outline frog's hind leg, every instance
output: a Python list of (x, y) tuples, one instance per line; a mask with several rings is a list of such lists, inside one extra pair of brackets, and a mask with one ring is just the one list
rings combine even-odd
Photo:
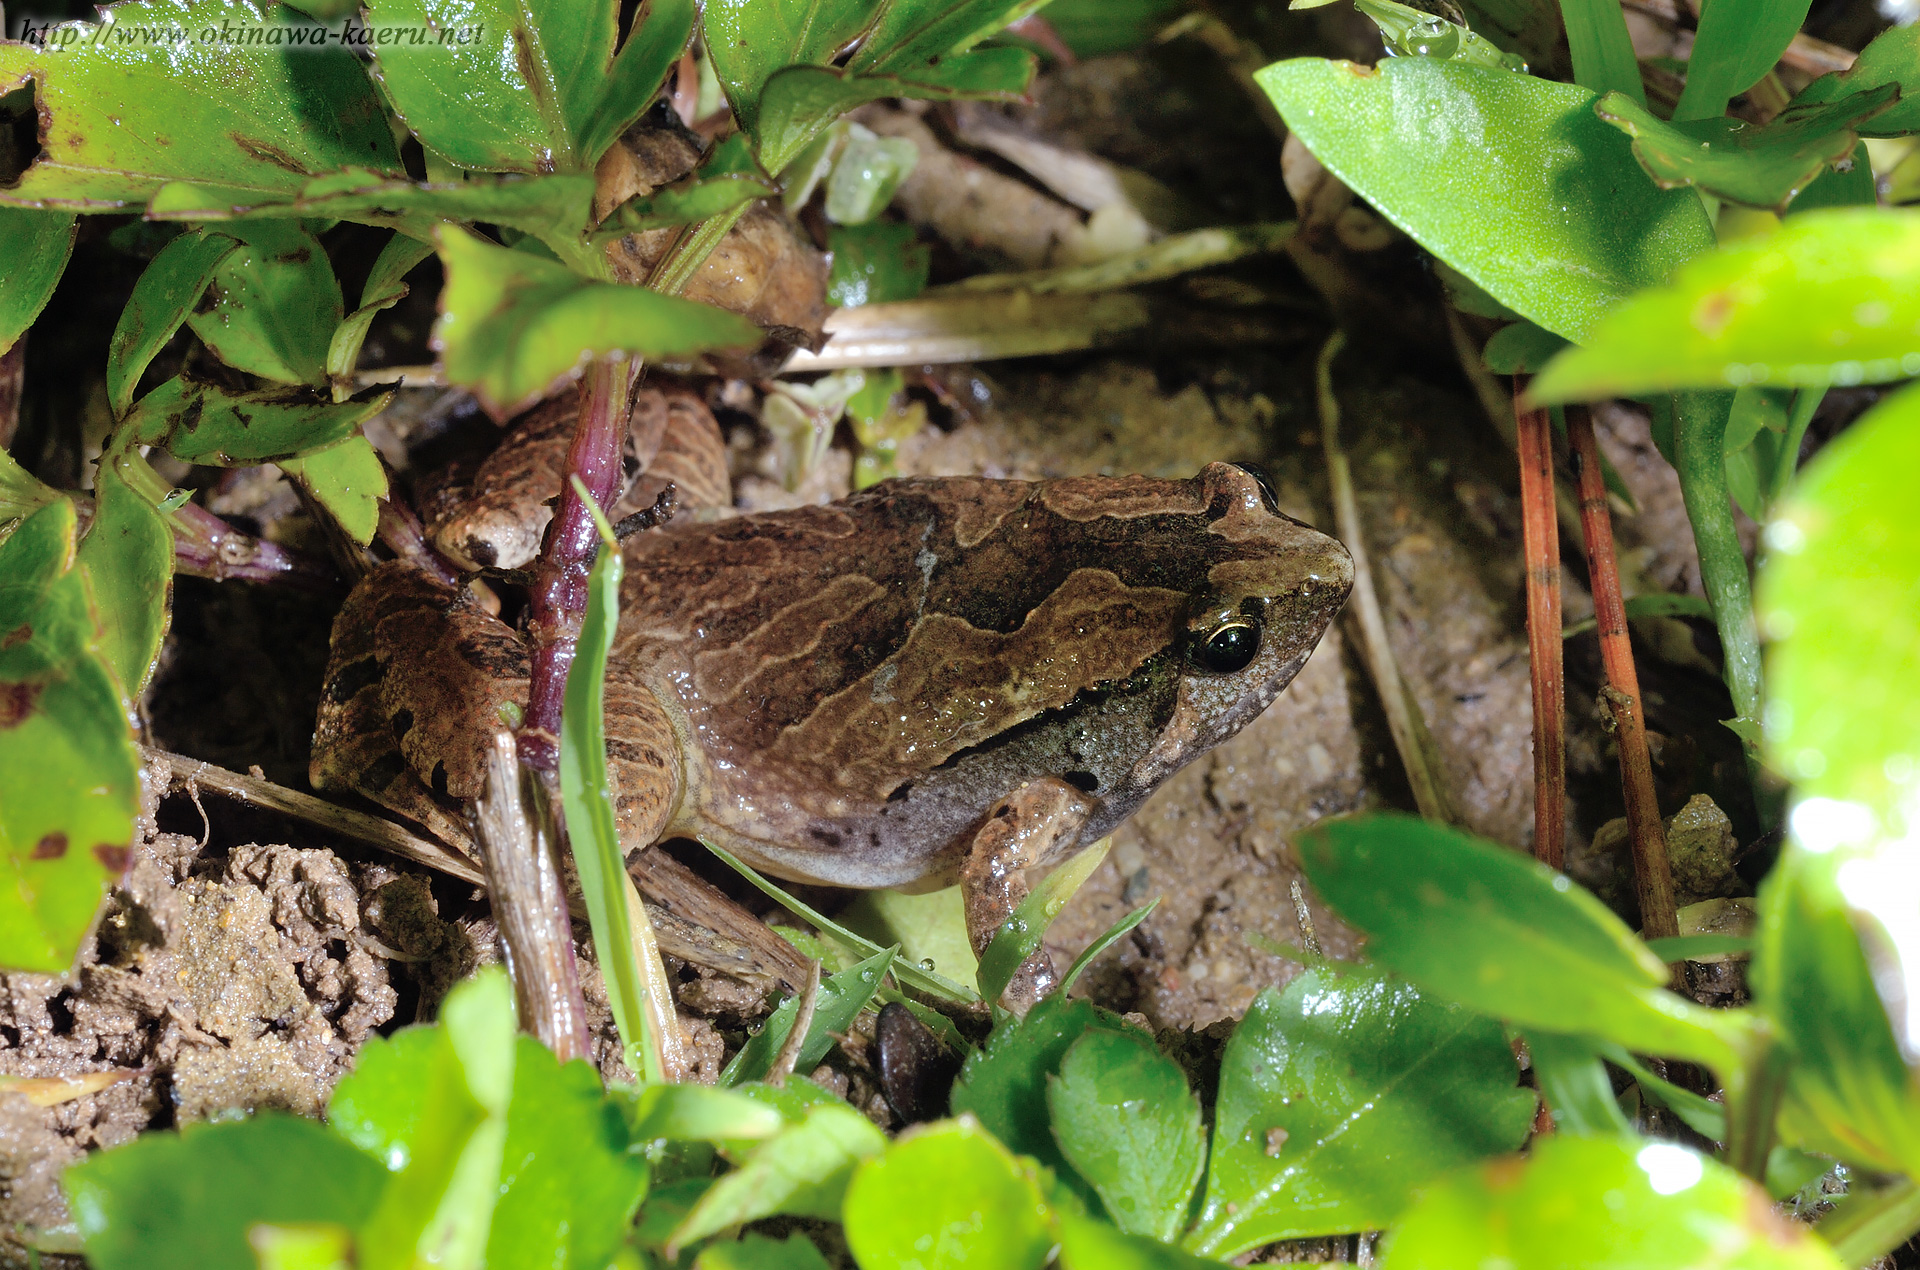
[[(1048, 777), (1026, 783), (999, 801), (976, 831), (961, 871), (961, 886), (969, 937), (976, 955), (983, 955), (997, 932), (1030, 891), (1026, 870), (1050, 862), (1074, 842), (1092, 809), (1082, 793), (1058, 778)], [(1056, 979), (1051, 961), (1043, 946), (1022, 963), (1002, 995), (1000, 1003), (1020, 1016), (1052, 988)]]

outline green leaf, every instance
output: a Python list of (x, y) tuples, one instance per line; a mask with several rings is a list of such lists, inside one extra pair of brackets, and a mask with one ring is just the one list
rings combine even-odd
[(1624, 302), (1594, 328), (1584, 346), (1555, 359), (1530, 385), (1529, 397), (1540, 404), (1720, 385), (1822, 386), (1882, 382), (1920, 373), (1920, 219), (1904, 212), (1862, 208), (1811, 212), (1789, 218), (1774, 234), (1721, 248), (1683, 267), (1671, 285), (1651, 289)]
[(278, 465), (288, 477), (297, 481), (317, 501), (327, 507), (347, 533), (361, 545), (370, 543), (378, 526), (378, 501), (387, 496), (389, 488), (385, 466), (365, 436), (356, 435), (295, 458), (280, 460)]
[[(618, 622), (623, 559), (603, 518), (595, 514), (602, 541), (589, 577), (588, 595), (575, 654), (568, 671), (563, 702), (559, 761), (561, 796), (571, 849), (608, 998), (629, 1070), (649, 1082), (663, 1079), (658, 1039), (652, 1038), (647, 1009), (648, 980), (630, 934), (629, 885), (608, 777), (604, 701), (607, 660)], [(576, 476), (575, 489), (590, 507), (597, 508)]]
[(1786, 211), (1789, 216), (1826, 207), (1875, 206), (1878, 201), (1875, 176), (1868, 158), (1856, 150), (1856, 160), (1846, 163), (1844, 171), (1837, 167), (1829, 169), (1818, 176), (1793, 202)]
[(154, 358), (189, 315), (223, 259), (240, 248), (237, 239), (219, 232), (195, 231), (175, 237), (158, 252), (139, 279), (110, 339), (106, 377), (109, 404), (116, 417), (124, 416), (131, 405), (141, 377)]
[(1645, 93), (1635, 52), (1622, 9), (1610, 0), (1559, 0), (1576, 83), (1597, 93), (1621, 92), (1644, 105)]
[(1059, 1213), (1060, 1263), (1064, 1270), (1208, 1270), (1219, 1265), (1217, 1261), (1200, 1258), (1154, 1238), (1122, 1232), (1104, 1222), (1063, 1211)]
[(969, 1119), (923, 1126), (897, 1139), (880, 1158), (862, 1164), (847, 1192), (843, 1217), (848, 1245), (858, 1263), (869, 1270), (947, 1270), (960, 1267), (992, 1267), (996, 1270), (1040, 1270), (1053, 1244), (1047, 1206), (1034, 1172)]
[(506, 975), (492, 967), (448, 994), (438, 1026), (405, 1028), (389, 1038), (370, 1040), (359, 1053), (354, 1070), (337, 1085), (327, 1114), (334, 1131), (387, 1167), (389, 1177), (379, 1204), (360, 1227), (361, 1267), (372, 1270), (413, 1265), (416, 1257), (444, 1265), (477, 1265), (486, 1248), (500, 1184), (514, 1079), (516, 1017)]
[[(887, 949), (843, 972), (820, 981), (812, 1021), (798, 1054), (795, 1070), (808, 1071), (818, 1064), (832, 1045), (835, 1033), (844, 1033), (870, 1001), (893, 964), (897, 949)], [(720, 1084), (730, 1086), (765, 1078), (796, 1019), (800, 1000), (794, 995), (771, 1014), (760, 1031), (749, 1039), (723, 1071)]]
[(0, 277), (7, 280), (0, 292), (0, 353), (6, 352), (31, 325), (50, 298), (65, 269), (75, 239), (77, 218), (71, 213), (0, 206)]
[(1163, 1055), (1153, 1041), (1136, 1032), (1094, 1029), (1079, 1037), (1062, 1059), (1057, 1076), (1048, 1077), (1046, 1101), (1053, 1133), (1066, 1159), (1095, 1189), (1116, 1225), (1124, 1231), (1170, 1242), (1185, 1228), (1188, 1205), (1205, 1165), (1206, 1141), (1199, 1104), (1179, 1066)]
[(861, 1161), (878, 1156), (887, 1148), (887, 1136), (853, 1108), (837, 1102), (813, 1108), (800, 1122), (786, 1126), (775, 1137), (757, 1146), (738, 1168), (716, 1180), (667, 1239), (668, 1249), (683, 1248), (730, 1227), (781, 1214), (838, 1220), (850, 1180)]
[(1716, 11), (1711, 3), (1703, 7), (1687, 69), (1687, 82), (1674, 113), (1675, 120), (1709, 119), (1723, 115), (1731, 98), (1747, 90), (1771, 71), (1806, 19), (1811, 0), (1743, 0), (1739, 3), (1721, 3)]
[(448, 226), (439, 232), (439, 246), (447, 277), (433, 338), (448, 382), (472, 388), (489, 413), (504, 420), (579, 374), (589, 361), (618, 351), (653, 359), (759, 343), (759, 329), (733, 313), (640, 288), (584, 280), (558, 264), (524, 252), (497, 247), (458, 227)]
[(1616, 1099), (1609, 1076), (1601, 1060), (1598, 1045), (1587, 1038), (1531, 1029), (1525, 1037), (1539, 1091), (1559, 1132), (1577, 1135), (1627, 1134), (1633, 1128)]
[(603, 1270), (624, 1243), (627, 1227), (646, 1189), (649, 1172), (646, 1157), (632, 1149), (622, 1109), (607, 1098), (597, 1071), (581, 1059), (563, 1065), (533, 1037), (518, 1036), (498, 1198), (486, 1251), (486, 1265)]
[(304, 1223), (280, 1225), (267, 1223), (257, 1223), (248, 1229), (247, 1238), (257, 1258), (258, 1270), (353, 1270), (353, 1242), (351, 1229), (331, 1223)]
[(1920, 130), (1920, 29), (1910, 25), (1890, 27), (1863, 48), (1848, 72), (1824, 75), (1803, 89), (1791, 103), (1797, 107), (1840, 100), (1853, 94), (1888, 84), (1898, 84), (1900, 100), (1893, 108), (1866, 121), (1857, 131), (1867, 137), (1896, 137)]
[[(402, 169), (385, 111), (356, 58), (338, 44), (282, 44), (294, 32), (326, 34), (289, 11), (250, 0), (132, 0), (111, 8), (108, 23), (64, 23), (39, 44), (0, 42), (0, 93), (32, 82), (44, 148), (19, 181), (0, 193), (0, 202), (102, 212), (143, 202), (168, 181), (185, 181), (222, 188), (239, 200), (294, 192), (311, 177), (352, 163), (402, 176)], [(237, 38), (202, 42), (201, 31), (238, 31)]]
[(77, 556), (86, 569), (100, 614), (102, 654), (130, 695), (137, 698), (147, 683), (169, 623), (175, 539), (163, 515), (150, 498), (128, 482), (123, 472), (130, 463), (145, 468), (144, 460), (123, 455), (117, 448), (108, 450), (96, 472), (95, 516)]
[(1297, 839), (1303, 867), (1315, 890), (1345, 919), (1368, 934), (1370, 957), (1431, 993), (1525, 1028), (1603, 1036), (1644, 1052), (1689, 1058), (1728, 1072), (1738, 1063), (1733, 1046), (1753, 1025), (1740, 1011), (1706, 1011), (1664, 990), (1668, 970), (1595, 896), (1530, 858), (1443, 826), (1399, 814), (1323, 821)]
[(336, 386), (336, 395), (351, 392), (352, 378), (363, 345), (375, 317), (410, 293), (402, 278), (434, 254), (433, 245), (396, 232), (389, 240), (375, 261), (363, 289), (359, 306), (339, 323), (330, 337), (326, 358), (327, 376)]
[(33, 513), (50, 504), (65, 498), (59, 492), (41, 482), (18, 464), (4, 449), (0, 449), (0, 546)]
[(829, 249), (832, 254), (827, 290), (829, 302), (844, 308), (914, 299), (924, 290), (931, 265), (931, 247), (918, 242), (915, 227), (907, 223), (877, 222), (859, 226), (835, 225), (829, 231)]
[(91, 590), (76, 563), (76, 520), (73, 504), (63, 497), (33, 513), (0, 544), (0, 872), (0, 968), (66, 974), (109, 886), (127, 867), (139, 797), (138, 766), (121, 687), (102, 656)]
[(1456, 1270), (1463, 1266), (1513, 1265), (1535, 1270), (1581, 1270), (1630, 1266), (1640, 1270), (1689, 1270), (1706, 1265), (1736, 1270), (1840, 1270), (1827, 1246), (1801, 1226), (1776, 1214), (1764, 1192), (1725, 1166), (1678, 1145), (1615, 1138), (1556, 1135), (1540, 1140), (1528, 1160), (1501, 1160), (1452, 1177), (1431, 1188), (1397, 1226), (1383, 1252), (1382, 1270)]
[(990, 1003), (997, 1003), (1020, 966), (1041, 947), (1047, 928), (1071, 898), (1106, 858), (1111, 840), (1103, 839), (1055, 868), (1020, 902), (1006, 922), (999, 927), (980, 959), (976, 974), (983, 998)]
[(1390, 53), (1397, 56), (1412, 56), (1461, 62), (1510, 71), (1524, 71), (1524, 59), (1510, 58), (1498, 47), (1461, 24), (1391, 0), (1354, 0), (1355, 6), (1376, 24)]
[(752, 1086), (740, 1091), (717, 1089), (698, 1085), (650, 1084), (639, 1086), (616, 1086), (611, 1093), (630, 1102), (628, 1113), (632, 1139), (641, 1142), (665, 1139), (715, 1142), (765, 1139), (779, 1132), (784, 1122), (781, 1114), (753, 1097), (764, 1087)]
[(1504, 375), (1537, 373), (1553, 355), (1569, 345), (1565, 339), (1530, 322), (1523, 321), (1504, 326), (1488, 340), (1483, 350), (1483, 360), (1489, 369), (1498, 374)]
[(881, 5), (875, 25), (847, 64), (858, 73), (903, 73), (940, 61), (945, 65), (953, 60), (945, 55), (964, 51), (1015, 21), (1045, 6), (1047, 0), (891, 0)]
[(1412, 237), (1506, 306), (1569, 340), (1584, 341), (1597, 320), (1632, 292), (1664, 281), (1681, 262), (1713, 245), (1712, 229), (1695, 195), (1656, 189), (1641, 174), (1627, 140), (1592, 113), (1593, 94), (1576, 87), (1459, 63), (1403, 56), (1371, 69), (1313, 58), (1280, 62), (1255, 75), (1291, 128), (1325, 166)]
[(1418, 1188), (1449, 1168), (1517, 1147), (1525, 1138), (1534, 1114), (1534, 1096), (1516, 1086), (1517, 1070), (1502, 1030), (1493, 1020), (1423, 994), (1408, 984), (1365, 973), (1347, 976), (1310, 968), (1279, 993), (1268, 990), (1255, 1000), (1224, 1053), (1204, 1206), (1186, 1243), (1191, 1250), (1222, 1259), (1274, 1240), (1383, 1227), (1398, 1215)]
[(1039, 1002), (1022, 1021), (1008, 1016), (997, 1025), (984, 1047), (968, 1055), (950, 1094), (954, 1114), (971, 1114), (1016, 1153), (1035, 1158), (1070, 1182), (1077, 1177), (1049, 1128), (1047, 1078), (1058, 1072), (1065, 1055), (1079, 1039), (1095, 1030), (1123, 1031), (1130, 1027), (1120, 1016), (1089, 1003), (1054, 994)]
[(424, 145), (454, 164), (477, 171), (590, 173), (601, 152), (643, 110), (683, 47), (691, 25), (691, 2), (682, 0), (658, 6), (616, 64), (614, 53), (618, 5), (600, 0), (370, 0), (368, 26), (398, 28), (407, 35), (375, 49), (376, 72), (391, 102)]
[(271, 462), (329, 446), (356, 434), (360, 425), (383, 409), (391, 391), (377, 387), (339, 404), (300, 386), (277, 387), (234, 393), (210, 383), (176, 377), (141, 398), (126, 418), (123, 430), (139, 444), (163, 446), (177, 457), (190, 462), (231, 467)]
[(1799, 800), (1790, 815), (1791, 843), (1761, 892), (1761, 925), (1750, 975), (1757, 1006), (1773, 1018), (1794, 1061), (1781, 1128), (1790, 1141), (1878, 1168), (1920, 1171), (1920, 1086), (1910, 1068), (1920, 1056), (1915, 938), (1920, 932), (1920, 900), (1912, 865), (1916, 768), (1920, 745), (1910, 675), (1920, 663), (1920, 574), (1905, 474), (1920, 455), (1920, 392), (1910, 388), (1882, 402), (1826, 447), (1808, 467), (1767, 539), (1771, 549), (1761, 576), (1760, 610), (1770, 636), (1766, 733), (1770, 762), (1794, 779)]
[(916, 166), (919, 151), (911, 139), (899, 137), (882, 137), (859, 125), (850, 125), (847, 138), (827, 180), (824, 209), (829, 221), (839, 225), (864, 225), (885, 210), (900, 185)]
[(1055, 0), (1045, 8), (1045, 17), (1063, 43), (1078, 57), (1091, 58), (1133, 50), (1147, 45), (1159, 31), (1176, 19), (1185, 6), (1184, 0)]
[(963, 901), (957, 886), (914, 895), (888, 890), (860, 892), (839, 915), (839, 920), (865, 938), (901, 946), (896, 971), (907, 966), (917, 970), (927, 961), (971, 991), (977, 962), (966, 933)]
[(197, 308), (187, 321), (196, 334), (227, 364), (255, 376), (292, 384), (323, 385), (329, 341), (344, 312), (340, 289), (324, 250), (308, 230), (290, 221), (266, 220), (230, 224), (221, 231), (241, 241), (241, 249), (226, 256), (214, 271), (208, 290), (208, 303)]
[(1595, 108), (1599, 116), (1633, 138), (1633, 152), (1650, 178), (1664, 190), (1693, 185), (1725, 201), (1780, 212), (1830, 166), (1852, 155), (1859, 135), (1856, 126), (1893, 106), (1898, 90), (1889, 85), (1824, 104), (1791, 107), (1763, 128), (1725, 117), (1670, 123), (1653, 114), (1644, 104), (1614, 92), (1600, 99)]
[(90, 1265), (99, 1270), (255, 1270), (256, 1260), (247, 1232), (257, 1224), (333, 1223), (357, 1227), (375, 1207), (387, 1178), (380, 1165), (315, 1122), (276, 1112), (263, 1112), (243, 1121), (189, 1126), (184, 1132), (148, 1133), (120, 1147), (95, 1154), (69, 1169), (62, 1178)]
[(713, 1244), (702, 1250), (694, 1262), (694, 1270), (829, 1270), (829, 1264), (805, 1234), (791, 1234), (781, 1243), (756, 1233), (748, 1233), (738, 1242)]

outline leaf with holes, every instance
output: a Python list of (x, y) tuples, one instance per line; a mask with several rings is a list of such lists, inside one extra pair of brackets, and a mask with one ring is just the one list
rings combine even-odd
[(343, 313), (341, 290), (324, 249), (310, 232), (289, 220), (238, 222), (221, 231), (241, 243), (240, 249), (226, 256), (213, 270), (204, 300), (187, 320), (194, 333), (227, 364), (253, 375), (287, 384), (324, 384), (328, 346)]
[(163, 446), (177, 457), (190, 462), (230, 467), (272, 462), (331, 445), (355, 434), (360, 425), (383, 409), (391, 390), (376, 387), (338, 404), (303, 387), (277, 387), (235, 393), (212, 384), (178, 376), (150, 392), (135, 405), (124, 426), (140, 444)]

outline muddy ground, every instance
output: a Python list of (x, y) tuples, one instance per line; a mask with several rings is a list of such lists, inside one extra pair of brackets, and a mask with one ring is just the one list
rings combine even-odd
[[(58, 1172), (74, 1158), (151, 1129), (267, 1106), (314, 1114), (365, 1038), (426, 1017), (451, 981), (497, 953), (483, 898), (471, 889), (306, 827), (158, 780), (135, 860), (73, 976), (0, 975), (0, 1073), (37, 1077), (117, 1070), (126, 1080), (50, 1109), (0, 1094), (0, 1225), (59, 1247)], [(1395, 653), (1438, 744), (1448, 789), (1468, 828), (1524, 850), (1532, 833), (1529, 697), (1514, 460), (1447, 348), (1439, 287), (1402, 243), (1342, 267), (1389, 278), (1392, 321), (1370, 330), (1336, 366), (1344, 436)], [(1076, 990), (1160, 1028), (1200, 1029), (1240, 1015), (1258, 992), (1288, 980), (1294, 964), (1251, 946), (1248, 932), (1298, 944), (1291, 837), (1318, 818), (1362, 808), (1412, 806), (1375, 694), (1342, 626), (1331, 632), (1285, 696), (1244, 732), (1179, 775), (1115, 835), (1109, 857), (1052, 929), (1048, 946), (1065, 960), (1131, 908), (1158, 898), (1155, 914), (1095, 965)], [(1260, 462), (1274, 475), (1285, 510), (1326, 530), (1333, 527), (1311, 373), (1320, 342), (1332, 328), (1325, 296), (1283, 256), (1175, 292), (1187, 299), (1249, 295), (1286, 317), (1291, 336), (1244, 347), (1197, 348), (1170, 335), (1107, 353), (943, 369), (929, 381), (930, 425), (900, 449), (902, 474), (1032, 476), (1131, 472), (1184, 477), (1212, 459)], [(152, 744), (301, 789), (334, 598), (180, 580), (170, 644), (148, 703)], [(1273, 140), (1245, 108), (1224, 142), (1244, 180), (1188, 142), (1220, 112), (1192, 87), (1193, 49), (1174, 49), (1055, 73), (1032, 107), (1002, 122), (1145, 170), (1203, 203), (1214, 223), (1280, 217), (1290, 213)], [(1732, 736), (1712, 725), (1732, 712), (1711, 669), (1712, 637), (1705, 625), (1671, 621), (1639, 632), (1665, 811), (1704, 791), (1728, 807), (1740, 842), (1752, 839)], [(1644, 419), (1619, 409), (1600, 415), (1602, 444), (1640, 506), (1619, 524), (1622, 551), (1644, 587), (1700, 590), (1674, 476), (1653, 450)], [(1603, 895), (1630, 906), (1614, 856), (1590, 850), (1596, 830), (1621, 810), (1613, 757), (1594, 713), (1599, 654), (1591, 633), (1569, 640), (1570, 858)], [(743, 502), (780, 502), (749, 386), (702, 382), (730, 433)], [(684, 1002), (712, 1071), (761, 1003), (686, 970)], [(209, 494), (214, 508), (297, 537), (299, 510), (281, 481), (227, 479)], [(856, 1037), (823, 1076), (884, 1117)], [(809, 498), (843, 494), (852, 462), (844, 443), (804, 484)], [(1004, 265), (990, 242), (946, 242), (941, 269)], [(1328, 953), (1351, 954), (1355, 939), (1315, 903), (1311, 916)], [(1578, 569), (1565, 577), (1569, 622), (1591, 613)], [(420, 332), (387, 329), (397, 362)], [(1407, 330), (1440, 338), (1416, 347), (1397, 338)], [(1007, 165), (975, 154), (971, 161), (1008, 176)]]

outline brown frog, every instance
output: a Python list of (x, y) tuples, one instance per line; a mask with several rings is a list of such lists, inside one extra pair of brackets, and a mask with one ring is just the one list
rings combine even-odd
[[(1351, 559), (1338, 542), (1280, 513), (1265, 478), (1233, 463), (1211, 463), (1189, 480), (1099, 476), (1030, 482), (964, 478), (891, 480), (835, 504), (710, 521), (682, 518), (627, 541), (620, 624), (608, 672), (608, 763), (629, 855), (667, 837), (705, 837), (774, 877), (849, 887), (964, 887), (970, 932), (978, 951), (1025, 892), (1024, 870), (1052, 864), (1109, 833), (1174, 772), (1239, 730), (1275, 699), (1312, 652), (1352, 585)], [(389, 562), (360, 584), (339, 618), (314, 757), (315, 785), (356, 788), (454, 838), (461, 826), (422, 787), (452, 800), (477, 796), (489, 733), (526, 698), (527, 658), (518, 634), (479, 604), (414, 563)], [(1042, 988), (1045, 967), (1034, 966), (1020, 993)]]

